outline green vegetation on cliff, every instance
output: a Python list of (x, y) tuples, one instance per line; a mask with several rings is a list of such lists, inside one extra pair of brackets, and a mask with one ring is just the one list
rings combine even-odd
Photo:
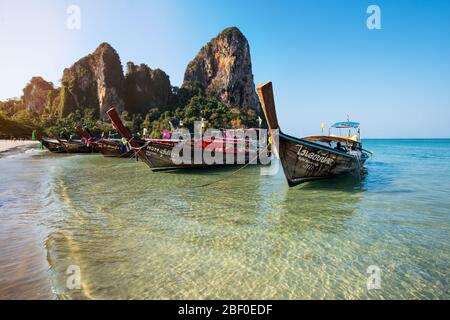
[[(180, 99), (176, 102), (183, 102), (189, 98), (187, 104), (178, 107), (168, 106), (151, 109), (144, 117), (139, 113), (130, 114), (126, 111), (122, 112), (121, 116), (127, 127), (134, 133), (141, 132), (145, 127), (153, 138), (161, 138), (164, 130), (171, 130), (175, 127), (185, 127), (192, 131), (194, 127), (194, 122), (204, 120), (205, 128), (237, 128), (256, 127), (258, 122), (256, 112), (252, 110), (242, 110), (228, 107), (214, 98), (208, 98), (202, 95), (192, 95), (184, 89), (180, 93)], [(58, 136), (62, 133), (69, 134), (74, 133), (74, 128), (79, 125), (89, 127), (96, 135), (113, 130), (110, 122), (99, 120), (95, 109), (89, 108), (78, 109), (63, 117), (58, 113), (47, 110), (41, 115), (37, 115), (24, 109), (14, 110), (21, 105), (17, 100), (0, 103), (0, 118), (2, 122), (0, 132), (4, 138), (9, 137), (25, 138), (30, 137), (33, 130), (37, 130), (38, 136)]]
[(75, 126), (82, 125), (89, 127), (95, 134), (99, 134), (113, 130), (110, 122), (106, 122), (96, 119), (94, 109), (89, 109), (77, 110), (65, 117), (61, 117), (54, 113), (46, 113), (39, 116), (24, 109), (17, 112), (12, 115), (8, 115), (5, 111), (1, 109), (2, 105), (0, 103), (0, 138), (20, 138), (29, 139), (35, 129), (39, 137), (44, 136), (53, 137), (60, 136), (61, 132), (69, 135), (75, 132)]
[(0, 139), (19, 138), (26, 139), (30, 137), (33, 129), (30, 127), (17, 121), (12, 120), (5, 115), (6, 114), (0, 111)]
[(258, 124), (258, 117), (253, 110), (246, 111), (242, 111), (236, 108), (230, 108), (225, 105), (214, 98), (207, 98), (203, 96), (196, 95), (191, 98), (186, 106), (177, 108), (174, 110), (168, 110), (162, 113), (157, 109), (150, 110), (145, 117), (140, 129), (147, 128), (151, 134), (151, 137), (160, 138), (164, 130), (172, 130), (172, 125), (175, 127), (183, 127), (193, 131), (195, 121), (200, 121), (203, 117), (205, 129), (212, 128), (241, 128), (256, 127)]

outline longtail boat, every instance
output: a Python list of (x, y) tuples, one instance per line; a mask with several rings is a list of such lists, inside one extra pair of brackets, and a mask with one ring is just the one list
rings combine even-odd
[(63, 147), (67, 153), (91, 153), (95, 152), (93, 146), (89, 146), (81, 140), (71, 140), (65, 141), (59, 140), (60, 143)]
[[(95, 150), (101, 152), (103, 156), (108, 157), (117, 157), (130, 158), (135, 153), (131, 150), (123, 143), (121, 139), (114, 139), (96, 138), (93, 134), (90, 129), (86, 127), (82, 128), (77, 126), (77, 130), (83, 138), (88, 145), (92, 145)], [(87, 134), (86, 136), (85, 131)]]
[(86, 145), (85, 141), (79, 140), (68, 140), (56, 138), (57, 139), (52, 139), (43, 138), (41, 141), (42, 145), (50, 151), (54, 153), (90, 153), (95, 152), (93, 145)]
[[(111, 108), (107, 112), (116, 130), (127, 140), (130, 147), (141, 160), (149, 166), (152, 171), (158, 171), (179, 169), (223, 166), (233, 164), (238, 164), (237, 159), (243, 160), (241, 164), (248, 164), (250, 161), (256, 163), (259, 159), (258, 154), (256, 158), (245, 148), (245, 150), (239, 150), (233, 147), (231, 150), (227, 149), (221, 150), (223, 157), (222, 161), (218, 161), (218, 163), (210, 163), (202, 157), (199, 162), (194, 161), (198, 152), (202, 152), (206, 149), (215, 150), (219, 150), (218, 145), (224, 146), (222, 139), (213, 140), (217, 143), (208, 142), (202, 139), (198, 143), (192, 139), (184, 141), (165, 139), (143, 139), (134, 137), (124, 125), (115, 109)], [(188, 157), (191, 161), (176, 163), (172, 157), (172, 152), (175, 147), (179, 147), (183, 144), (189, 144), (190, 153)], [(230, 158), (237, 160), (233, 163), (228, 162)]]
[(99, 150), (102, 154), (103, 156), (108, 157), (116, 157), (129, 158), (133, 156), (133, 151), (131, 150), (125, 145), (123, 143), (120, 139), (101, 139), (97, 141), (97, 145)]
[(99, 152), (95, 144), (95, 139), (91, 139), (86, 136), (81, 127), (76, 127), (76, 129), (80, 134), (82, 138), (81, 140), (63, 139), (57, 138), (53, 139), (43, 138), (40, 140), (43, 146), (53, 153), (86, 153)]
[(60, 142), (56, 139), (54, 139), (42, 138), (40, 141), (42, 145), (50, 151), (54, 153), (66, 153), (66, 150)]
[(80, 128), (76, 126), (76, 130), (80, 133), (82, 138), (81, 140), (63, 139), (56, 138), (56, 139), (60, 145), (65, 151), (67, 153), (89, 153), (96, 152), (96, 151), (93, 145), (88, 143), (88, 141), (84, 133), (84, 132), (77, 130)]
[[(268, 82), (257, 86), (257, 90), (261, 104), (263, 110), (274, 142), (274, 146), (277, 151), (288, 183), (290, 187), (294, 186), (307, 181), (332, 177), (347, 174), (356, 174), (360, 176), (364, 171), (363, 165), (370, 156), (370, 152), (362, 148), (362, 145), (359, 134), (359, 124), (354, 122), (344, 122), (335, 124), (335, 128), (353, 128), (358, 129), (357, 135), (349, 136), (317, 136), (302, 138), (297, 138), (286, 134), (281, 131), (278, 121), (275, 106), (272, 83)], [(334, 143), (337, 147), (332, 147)]]
[(91, 152), (99, 152), (99, 149), (97, 143), (99, 139), (96, 138), (89, 129), (85, 128), (88, 133), (88, 136), (80, 125), (75, 128), (80, 135), (82, 139), (81, 142), (86, 146), (91, 149)]

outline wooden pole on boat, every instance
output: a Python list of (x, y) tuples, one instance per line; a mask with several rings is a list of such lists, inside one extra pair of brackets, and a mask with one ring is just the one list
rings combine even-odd
[(112, 107), (106, 112), (107, 114), (110, 118), (112, 122), (114, 127), (122, 136), (128, 140), (132, 138), (132, 136), (128, 129), (126, 128), (121, 119), (119, 115), (114, 107)]
[(85, 132), (86, 131), (90, 138), (95, 138), (93, 134), (89, 128), (88, 127), (84, 127)]
[(269, 128), (273, 130), (279, 129), (279, 126), (276, 113), (274, 100), (272, 82), (267, 82), (257, 86), (257, 90), (261, 105), (267, 121)]
[(68, 148), (64, 143), (62, 140), (57, 137), (56, 138), (56, 139), (63, 149), (67, 152), (68, 152)]
[(75, 128), (76, 130), (80, 135), (85, 142), (86, 144), (89, 140), (89, 139), (85, 134), (82, 128), (80, 127), (82, 126), (78, 126)]

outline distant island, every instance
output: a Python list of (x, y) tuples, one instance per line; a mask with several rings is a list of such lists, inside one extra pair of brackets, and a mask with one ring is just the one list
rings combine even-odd
[(169, 130), (176, 124), (191, 128), (194, 122), (204, 117), (207, 127), (222, 128), (244, 128), (257, 126), (260, 109), (253, 78), (249, 42), (237, 27), (232, 27), (224, 30), (204, 46), (193, 60), (187, 66), (182, 87), (176, 87), (171, 85), (169, 76), (161, 69), (152, 69), (146, 64), (127, 63), (125, 75), (119, 55), (109, 43), (103, 43), (92, 53), (75, 62), (71, 67), (64, 70), (59, 88), (39, 76), (33, 77), (23, 90), (23, 96), (19, 99), (10, 99), (0, 102), (0, 138), (29, 138), (33, 130), (40, 136), (56, 136), (62, 133), (72, 133), (76, 125), (86, 125), (96, 134), (113, 130), (104, 112), (113, 105), (120, 113), (127, 126), (135, 133), (147, 128), (153, 138), (159, 138), (164, 130)]

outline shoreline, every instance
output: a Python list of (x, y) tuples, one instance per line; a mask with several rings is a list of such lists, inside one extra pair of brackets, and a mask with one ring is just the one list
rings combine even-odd
[(34, 147), (38, 147), (39, 145), (39, 141), (35, 140), (0, 140), (0, 158), (1, 158), (7, 155), (15, 154), (23, 152)]
[[(47, 252), (45, 248), (45, 237), (43, 237), (39, 219), (35, 219), (35, 215), (39, 209), (31, 201), (27, 210), (15, 210), (15, 206), (9, 205), (12, 193), (21, 191), (9, 191), (4, 188), (0, 202), (0, 206), (8, 213), (0, 218), (0, 250), (3, 254), (0, 258), (1, 273), (0, 278), (0, 299), (9, 300), (53, 300), (58, 299), (53, 289), (49, 271), (50, 267), (47, 260)], [(0, 140), (0, 160), (6, 171), (10, 172), (12, 162), (26, 167), (22, 160), (18, 161), (8, 161), (9, 156), (27, 154), (30, 149), (39, 148), (39, 141), (25, 140)], [(11, 174), (17, 175), (18, 171)]]

